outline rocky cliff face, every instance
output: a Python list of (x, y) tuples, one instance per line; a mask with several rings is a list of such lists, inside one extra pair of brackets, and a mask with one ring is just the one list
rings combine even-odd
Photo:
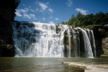
[(14, 49), (12, 37), (12, 31), (13, 33), (12, 28), (12, 23), (11, 25), (12, 21), (14, 21), (15, 14), (15, 10), (18, 5), (20, 1), (18, 0), (1, 0), (0, 3), (0, 57), (10, 56), (14, 56)]
[(106, 37), (102, 39), (102, 48), (104, 52), (105, 53), (100, 56), (102, 57), (108, 57), (108, 37)]
[[(108, 50), (107, 48), (108, 44), (107, 46), (108, 38), (107, 40), (108, 35), (108, 31), (106, 30), (108, 30), (108, 26), (104, 26), (96, 25), (91, 25), (89, 28), (93, 30), (94, 32), (95, 39), (96, 45), (96, 53), (97, 57), (100, 57), (107, 54), (108, 56)], [(92, 28), (90, 28), (90, 27), (91, 27)]]

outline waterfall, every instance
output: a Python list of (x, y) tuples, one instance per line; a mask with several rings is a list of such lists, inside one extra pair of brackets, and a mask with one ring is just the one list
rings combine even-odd
[[(84, 57), (87, 57), (92, 58), (93, 56), (92, 48), (91, 45), (89, 37), (86, 31), (87, 30), (85, 30), (81, 28), (77, 28), (80, 29), (82, 31), (84, 42), (84, 51), (85, 49)], [(89, 32), (89, 34), (90, 34), (90, 33)]]
[(71, 27), (68, 29), (68, 37), (69, 41), (69, 45), (68, 49), (69, 47), (68, 52), (68, 57), (71, 57), (71, 52), (72, 54), (71, 49), (72, 48), (71, 43), (72, 42), (71, 39), (72, 38), (71, 31), (73, 29), (70, 29)]
[(49, 24), (43, 23), (31, 22), (27, 22), (21, 21), (23, 22), (13, 22), (13, 37), (15, 49), (16, 50), (15, 57), (83, 57), (92, 58), (97, 55), (95, 49), (96, 51), (94, 36), (93, 31), (88, 29), (84, 29), (79, 27), (75, 28), (72, 28), (71, 26), (59, 24)]

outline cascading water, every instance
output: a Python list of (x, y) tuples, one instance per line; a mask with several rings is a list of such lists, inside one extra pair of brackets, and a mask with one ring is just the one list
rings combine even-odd
[(76, 28), (72, 28), (71, 26), (59, 24), (47, 24), (43, 23), (29, 22), (13, 22), (13, 35), (14, 45), (16, 49), (16, 57), (84, 57), (93, 58), (95, 56), (96, 52), (95, 46), (95, 42), (93, 32), (92, 30), (84, 29), (78, 27)]

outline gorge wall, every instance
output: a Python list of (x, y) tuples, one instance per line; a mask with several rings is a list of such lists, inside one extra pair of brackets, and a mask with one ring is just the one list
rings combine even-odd
[(15, 14), (15, 10), (17, 7), (20, 1), (18, 0), (1, 0), (0, 3), (0, 57), (3, 57), (14, 56), (14, 49), (12, 35), (13, 31), (12, 30), (12, 23), (14, 20)]
[(106, 37), (102, 39), (102, 48), (104, 52), (101, 56), (101, 57), (105, 57), (106, 58), (107, 57), (108, 59), (108, 37)]
[(97, 48), (96, 52), (97, 50), (97, 56), (100, 57), (108, 57), (108, 50), (107, 46), (108, 42), (108, 26), (107, 26), (94, 25), (90, 26), (91, 28), (94, 32), (95, 39), (96, 43), (96, 50)]
[[(13, 56), (15, 55), (15, 51), (13, 43), (12, 34), (13, 34), (12, 23), (14, 20), (15, 14), (15, 10), (17, 7), (20, 1), (21, 0), (1, 0), (0, 3), (0, 57), (4, 57)], [(108, 38), (103, 39), (101, 38), (104, 38), (103, 35), (102, 36), (100, 32), (99, 34), (99, 28), (97, 29), (98, 28), (94, 28), (94, 31), (93, 29), (96, 43), (96, 50), (97, 52), (96, 53), (97, 57), (101, 57), (99, 56), (103, 54), (108, 54), (108, 50), (107, 45), (108, 47), (108, 41), (107, 43), (108, 39)], [(103, 31), (102, 33), (104, 33)], [(103, 46), (103, 50), (102, 48)]]

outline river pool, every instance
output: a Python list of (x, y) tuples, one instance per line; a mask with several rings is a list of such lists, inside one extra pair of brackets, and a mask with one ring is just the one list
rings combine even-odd
[(76, 62), (87, 63), (104, 64), (108, 64), (108, 57), (107, 59), (105, 58), (39, 58), (35, 57), (37, 58), (33, 57), (0, 57), (0, 72), (86, 72), (82, 69), (77, 69), (71, 68), (67, 65), (62, 63), (63, 62), (74, 62), (78, 63)]

